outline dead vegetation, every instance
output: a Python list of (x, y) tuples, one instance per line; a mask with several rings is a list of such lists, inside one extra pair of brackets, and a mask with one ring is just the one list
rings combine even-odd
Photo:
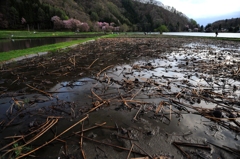
[[(216, 124), (226, 131), (240, 133), (239, 90), (240, 65), (239, 60), (239, 44), (231, 42), (184, 38), (155, 38), (141, 39), (122, 38), (120, 39), (103, 39), (80, 46), (66, 53), (55, 53), (50, 56), (39, 57), (10, 64), (3, 65), (0, 71), (0, 99), (5, 111), (1, 116), (1, 126), (2, 132), (10, 131), (13, 126), (25, 125), (24, 130), (17, 132), (12, 135), (0, 135), (8, 142), (2, 142), (0, 151), (2, 156), (21, 158), (26, 156), (35, 157), (41, 155), (37, 151), (53, 142), (61, 142), (64, 148), (60, 153), (61, 158), (92, 158), (101, 154), (106, 157), (112, 153), (116, 154), (115, 150), (102, 148), (98, 145), (103, 145), (126, 152), (124, 158), (150, 158), (157, 159), (180, 158), (180, 154), (175, 153), (178, 149), (185, 158), (210, 158), (212, 150), (219, 149), (235, 157), (240, 155), (240, 151), (235, 146), (217, 145), (210, 141), (186, 140), (187, 136), (192, 136), (193, 132), (173, 134), (167, 132), (163, 129), (157, 134), (155, 128), (145, 129), (144, 121), (146, 117), (169, 127), (176, 119), (179, 125), (185, 121), (183, 116), (188, 115), (202, 116), (207, 122)], [(131, 126), (123, 126), (120, 119), (112, 125), (109, 119), (99, 124), (96, 120), (94, 125), (85, 124), (97, 110), (108, 111), (109, 108), (119, 112), (125, 112), (126, 118), (130, 120)], [(157, 140), (162, 134), (165, 140), (172, 138), (169, 144), (169, 154), (157, 153), (156, 148), (151, 149), (144, 144), (146, 136), (151, 136)], [(116, 136), (117, 140), (124, 140), (123, 145), (117, 145), (111, 140), (97, 138), (94, 130), (105, 129)], [(69, 100), (61, 96), (62, 94), (73, 95), (77, 93), (74, 88), (86, 86), (88, 90), (86, 94), (82, 95), (77, 94), (77, 98), (89, 98), (78, 101)], [(78, 138), (79, 153), (69, 151), (68, 145), (72, 138)], [(74, 120), (75, 122), (60, 132), (56, 130), (61, 120)], [(89, 154), (89, 148), (82, 143), (91, 143), (96, 150), (94, 154)], [(50, 133), (54, 136), (43, 142), (38, 141), (41, 137), (44, 141)], [(50, 90), (56, 83), (60, 83), (56, 90)], [(81, 124), (80, 130), (69, 131)], [(141, 124), (141, 128), (135, 128), (133, 124)], [(31, 149), (25, 152), (24, 148), (30, 147), (34, 145)], [(188, 151), (189, 147), (200, 151)], [(208, 128), (212, 128), (212, 125), (204, 124)], [(220, 47), (225, 49), (217, 49), (213, 47)], [(88, 76), (87, 80), (81, 79)], [(222, 158), (220, 154), (215, 154)], [(89, 104), (83, 105), (84, 102)], [(28, 118), (33, 121), (26, 120)]]

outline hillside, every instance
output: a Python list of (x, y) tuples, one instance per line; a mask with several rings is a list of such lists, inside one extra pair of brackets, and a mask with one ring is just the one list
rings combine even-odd
[[(11, 0), (0, 0), (0, 29), (18, 29), (25, 28), (27, 24), (32, 29), (53, 29), (53, 23), (50, 19), (54, 16), (58, 16), (62, 20), (66, 20), (72, 18), (76, 19), (82, 22), (86, 22), (90, 27), (90, 31), (93, 30), (95, 22), (105, 22), (109, 23), (113, 22), (115, 26), (124, 26), (125, 30), (134, 31), (153, 31), (161, 25), (166, 25), (169, 31), (183, 31), (189, 29), (185, 26), (192, 28), (196, 27), (194, 20), (190, 20), (182, 13), (170, 7), (166, 7), (162, 4), (154, 0), (81, 0)], [(21, 21), (22, 17), (26, 20), (25, 25)]]
[(240, 30), (240, 17), (238, 18), (226, 19), (213, 22), (211, 25), (211, 27), (214, 29), (212, 30), (227, 31), (232, 32), (236, 32)]

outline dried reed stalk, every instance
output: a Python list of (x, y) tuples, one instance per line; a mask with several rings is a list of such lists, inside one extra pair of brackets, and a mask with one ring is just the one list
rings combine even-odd
[(46, 92), (31, 86), (27, 84), (26, 83), (27, 86), (42, 93), (48, 96), (52, 97), (52, 95)]
[(102, 103), (96, 106), (84, 114), (88, 114), (93, 111), (100, 107), (106, 103), (107, 103), (107, 101), (103, 101)]
[(16, 80), (11, 83), (11, 85), (18, 81), (19, 79), (19, 75)]
[(93, 90), (92, 88), (91, 90), (92, 94), (97, 97), (100, 101), (103, 101), (103, 99), (98, 96)]
[(131, 148), (128, 154), (127, 159), (129, 159), (130, 156), (134, 146), (134, 144), (132, 144)]
[(154, 158), (148, 153), (144, 150), (138, 145), (135, 143), (133, 144), (136, 146), (146, 154), (149, 156), (147, 157), (150, 157), (152, 159)]
[(164, 101), (161, 101), (156, 109), (155, 114), (159, 114), (157, 113), (161, 112), (162, 109), (164, 104)]
[(77, 125), (85, 120), (89, 117), (88, 113), (85, 117), (76, 123), (74, 124), (70, 127), (55, 137), (49, 141), (42, 145), (29, 152), (18, 157), (15, 159), (19, 159), (29, 155), (34, 152), (38, 150), (52, 142), (58, 138), (71, 129)]
[(113, 67), (115, 65), (112, 65), (108, 66), (102, 70), (98, 73), (97, 72), (97, 76), (98, 78), (101, 73), (109, 68)]
[(82, 131), (85, 132), (93, 129), (99, 127), (101, 127), (107, 123), (105, 122), (100, 124), (95, 124), (96, 126), (91, 127), (78, 132), (75, 132), (75, 134), (78, 134), (82, 132)]
[[(84, 138), (90, 141), (91, 141), (101, 144), (113, 147), (123, 150), (128, 151), (130, 151), (129, 149), (124, 147), (119, 146), (107, 143), (98, 141), (87, 137), (83, 136)], [(132, 152), (137, 154), (145, 156), (147, 154), (143, 154), (139, 152), (135, 151), (131, 151)]]
[(131, 99), (132, 100), (140, 93), (143, 87), (141, 87), (136, 94), (133, 95)]
[(91, 67), (99, 58), (95, 59), (87, 68), (88, 69), (92, 68)]
[(71, 56), (69, 59), (70, 63), (72, 63), (74, 65), (74, 69), (76, 64), (75, 58), (75, 54), (72, 60)]
[(131, 108), (131, 105), (130, 107), (124, 98), (123, 98), (119, 90), (118, 88), (118, 90), (119, 94), (124, 104), (129, 108)]
[(136, 121), (137, 120), (137, 116), (142, 108), (142, 104), (139, 109), (133, 119), (134, 120)]
[(182, 148), (178, 146), (179, 145), (173, 142), (172, 144), (179, 150), (188, 158), (186, 159), (191, 159), (191, 156), (183, 150), (182, 149)]
[(86, 157), (85, 153), (83, 149), (83, 136), (82, 138), (83, 134), (83, 128), (84, 122), (82, 122), (81, 132), (80, 143), (80, 147), (83, 159), (86, 159)]
[[(5, 152), (3, 156), (12, 151), (19, 149), (21, 149), (34, 141), (40, 137), (53, 126), (58, 122), (58, 119), (57, 119), (55, 120), (49, 121), (51, 122), (47, 125), (45, 125), (44, 129), (43, 129), (36, 135), (31, 139), (29, 140), (23, 145), (13, 148), (9, 150), (7, 150), (6, 154)], [(16, 142), (17, 141), (13, 142), (16, 143)], [(21, 137), (20, 139), (22, 139)]]

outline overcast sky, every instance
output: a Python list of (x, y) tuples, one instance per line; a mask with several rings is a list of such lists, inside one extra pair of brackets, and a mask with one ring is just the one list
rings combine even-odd
[(240, 17), (240, 0), (157, 0), (163, 3), (165, 5), (172, 6), (179, 11), (180, 11), (190, 18), (196, 20), (198, 24), (206, 26), (209, 23), (211, 23), (217, 20), (228, 19)]

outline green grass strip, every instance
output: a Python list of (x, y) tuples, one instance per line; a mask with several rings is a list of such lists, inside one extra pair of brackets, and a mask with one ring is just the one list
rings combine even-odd
[(174, 35), (158, 34), (150, 34), (144, 35), (144, 33), (139, 33), (137, 34), (133, 32), (129, 32), (126, 34), (121, 34), (117, 37), (122, 38), (192, 38), (192, 39), (196, 38), (201, 39), (199, 38), (204, 39), (220, 40), (233, 41), (240, 41), (240, 38), (224, 37), (207, 36), (190, 36)]
[(41, 52), (49, 52), (53, 51), (53, 52), (59, 49), (62, 49), (76, 44), (80, 44), (91, 40), (95, 40), (101, 38), (108, 38), (115, 37), (118, 35), (114, 34), (107, 34), (107, 35), (96, 37), (83, 39), (70, 41), (66, 42), (63, 42), (49, 45), (45, 45), (37, 47), (30, 48), (22, 50), (15, 50), (7, 52), (4, 52), (0, 53), (0, 62), (7, 61), (11, 60), (11, 59), (27, 55), (34, 54)]
[(64, 36), (70, 37), (79, 36), (89, 34), (100, 34), (97, 32), (86, 32), (82, 33), (68, 32), (42, 32), (24, 31), (1, 31), (0, 29), (0, 39), (9, 39), (14, 38), (12, 39), (25, 38), (32, 38), (49, 37), (66, 37)]

